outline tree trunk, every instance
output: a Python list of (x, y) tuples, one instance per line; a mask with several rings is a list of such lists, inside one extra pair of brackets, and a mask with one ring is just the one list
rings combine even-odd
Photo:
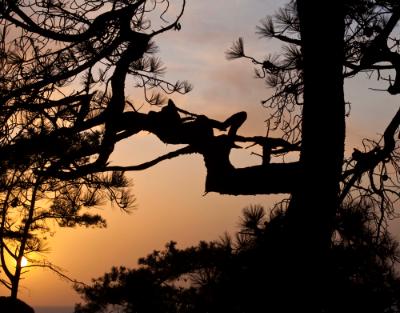
[(11, 283), (12, 283), (11, 291), (10, 296), (11, 299), (16, 300), (17, 300), (18, 293), (19, 287), (20, 278), (21, 274), (21, 269), (17, 269)]
[(32, 226), (37, 196), (38, 191), (41, 184), (41, 180), (39, 177), (32, 188), (32, 192), (27, 219), (26, 219), (22, 234), (22, 238), (18, 249), (16, 261), (16, 267), (14, 275), (12, 275), (11, 282), (12, 285), (11, 290), (11, 296), (10, 294), (11, 299), (17, 300), (20, 278), (21, 280), (22, 267), (21, 263), (24, 256), (25, 250), (26, 249), (31, 227)]
[(338, 207), (339, 182), (343, 163), (345, 135), (345, 109), (342, 68), (344, 56), (344, 0), (324, 2), (324, 9), (318, 8), (323, 4), (305, 0), (297, 0), (300, 23), (304, 74), (304, 98), (302, 132), (302, 149), (300, 159), (305, 175), (297, 190), (293, 193), (288, 212), (289, 243), (290, 255), (295, 258), (289, 261), (294, 272), (289, 275), (296, 280), (292, 286), (292, 292), (298, 296), (298, 310), (306, 312), (321, 312), (321, 308), (331, 294), (331, 289), (328, 252), (330, 246), (336, 212)]

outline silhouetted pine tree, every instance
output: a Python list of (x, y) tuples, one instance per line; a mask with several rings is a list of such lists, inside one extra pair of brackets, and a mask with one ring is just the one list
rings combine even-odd
[[(103, 276), (94, 280), (91, 286), (77, 285), (76, 289), (82, 296), (84, 303), (76, 306), (75, 313), (95, 313), (106, 312), (114, 307), (125, 313), (136, 312), (140, 313), (175, 312), (195, 313), (214, 312), (284, 312), (287, 307), (284, 301), (289, 301), (288, 294), (281, 291), (287, 280), (281, 277), (288, 273), (285, 258), (290, 257), (282, 245), (288, 224), (287, 210), (277, 206), (268, 217), (261, 206), (252, 206), (244, 209), (240, 222), (240, 227), (233, 239), (226, 234), (217, 241), (209, 242), (201, 242), (196, 246), (178, 250), (175, 242), (169, 242), (163, 251), (155, 251), (140, 260), (137, 269), (114, 268)], [(396, 271), (399, 261), (400, 251), (397, 243), (387, 231), (378, 231), (372, 215), (373, 209), (365, 204), (349, 204), (341, 209), (335, 220), (334, 235), (328, 252), (330, 263), (331, 289), (332, 293), (325, 297), (325, 302), (318, 301), (318, 312), (400, 312), (400, 277)], [(298, 250), (308, 245), (304, 238)], [(319, 294), (310, 294), (311, 300)]]

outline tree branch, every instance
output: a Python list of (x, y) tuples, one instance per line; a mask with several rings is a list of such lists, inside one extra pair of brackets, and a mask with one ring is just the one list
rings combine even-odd
[(186, 4), (186, 0), (183, 0), (182, 8), (179, 14), (174, 22), (166, 27), (162, 28), (161, 29), (150, 34), (151, 37), (153, 37), (167, 31), (173, 29), (175, 29), (180, 30), (179, 21), (183, 15)]
[(109, 166), (105, 167), (102, 171), (137, 171), (146, 169), (151, 167), (161, 162), (162, 161), (170, 159), (177, 157), (181, 155), (197, 153), (197, 152), (194, 148), (190, 146), (187, 146), (180, 149), (173, 151), (147, 162), (145, 162), (141, 164), (129, 166)]
[(376, 147), (370, 151), (364, 153), (360, 151), (356, 150), (353, 154), (353, 158), (356, 162), (354, 168), (349, 171), (344, 173), (343, 178), (353, 175), (349, 179), (345, 184), (342, 190), (340, 197), (340, 201), (343, 201), (351, 189), (355, 184), (361, 177), (365, 172), (372, 171), (380, 162), (384, 162), (388, 159), (395, 148), (395, 141), (394, 136), (396, 132), (400, 125), (400, 109), (399, 109), (385, 130), (383, 135), (384, 143), (383, 148)]
[(302, 172), (302, 168), (299, 162), (293, 163), (272, 163), (266, 166), (262, 165), (228, 170), (219, 170), (216, 168), (207, 168), (207, 175), (205, 192), (216, 192), (221, 194), (238, 195), (274, 194), (285, 193), (291, 193), (296, 190), (301, 182)]
[(21, 10), (14, 0), (6, 1), (12, 9), (25, 23), (24, 23), (13, 18), (7, 14), (4, 17), (8, 19), (16, 25), (30, 32), (36, 33), (46, 38), (49, 38), (57, 41), (70, 42), (83, 42), (98, 34), (103, 32), (109, 21), (117, 19), (127, 12), (133, 12), (141, 5), (147, 1), (145, 0), (140, 0), (134, 3), (120, 9), (112, 11), (108, 11), (96, 17), (86, 30), (82, 33), (76, 34), (64, 34), (56, 32), (43, 28), (38, 25), (28, 16)]

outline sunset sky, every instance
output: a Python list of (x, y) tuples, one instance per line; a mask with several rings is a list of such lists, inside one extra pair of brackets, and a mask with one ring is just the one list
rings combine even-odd
[[(178, 248), (196, 244), (200, 240), (215, 240), (226, 231), (233, 233), (242, 209), (251, 204), (262, 204), (267, 208), (279, 197), (263, 196), (221, 196), (214, 193), (204, 195), (205, 169), (201, 156), (191, 155), (164, 162), (146, 171), (130, 173), (133, 184), (132, 191), (136, 198), (136, 209), (129, 215), (109, 206), (101, 207), (100, 212), (108, 221), (108, 229), (72, 229), (58, 230), (49, 243), (50, 252), (44, 255), (50, 261), (64, 269), (68, 276), (90, 284), (90, 279), (100, 276), (114, 265), (135, 266), (138, 258), (146, 255), (156, 249), (161, 249), (168, 240), (178, 241)], [(239, 111), (247, 111), (248, 119), (239, 132), (244, 135), (265, 135), (266, 129), (264, 122), (269, 113), (259, 103), (270, 93), (262, 81), (254, 79), (253, 65), (243, 60), (227, 61), (224, 53), (238, 37), (243, 37), (247, 53), (262, 58), (271, 52), (278, 51), (279, 43), (259, 38), (255, 31), (256, 26), (263, 17), (273, 13), (285, 1), (267, 0), (189, 0), (182, 21), (182, 30), (165, 33), (155, 39), (160, 51), (159, 55), (167, 67), (165, 78), (169, 80), (189, 80), (194, 86), (194, 90), (185, 96), (171, 95), (172, 99), (181, 107), (191, 112), (204, 113), (213, 118), (222, 120)], [(374, 80), (366, 80), (361, 77), (346, 84), (347, 98), (352, 104), (352, 114), (348, 126), (347, 146), (349, 150), (360, 144), (360, 139), (366, 136), (378, 136), (397, 108), (396, 99), (384, 92), (373, 92), (367, 88), (383, 88)], [(21, 286), (20, 297), (33, 306), (52, 305), (72, 305), (80, 299), (68, 283), (50, 272), (38, 269), (26, 274)], [(142, 134), (119, 144), (112, 156), (112, 164), (133, 165), (165, 153), (170, 148), (161, 143), (152, 135)], [(260, 164), (260, 159), (244, 149), (232, 155), (232, 161), (237, 165)], [(134, 102), (137, 92), (127, 83), (127, 90)]]

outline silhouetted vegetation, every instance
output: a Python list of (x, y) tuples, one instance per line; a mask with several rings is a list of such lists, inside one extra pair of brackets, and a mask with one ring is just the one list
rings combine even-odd
[[(62, 180), (41, 176), (40, 172), (43, 168), (43, 158), (31, 163), (28, 168), (21, 167), (13, 171), (8, 171), (8, 175), (4, 175), (0, 191), (2, 196), (1, 204), (0, 235), (1, 240), (0, 255), (3, 277), (0, 278), (0, 282), (9, 289), (13, 298), (17, 296), (21, 276), (30, 269), (36, 267), (48, 268), (65, 278), (67, 278), (57, 266), (39, 256), (38, 252), (46, 252), (46, 240), (54, 231), (55, 226), (73, 228), (78, 226), (93, 227), (106, 227), (106, 222), (100, 215), (92, 213), (88, 209), (98, 206), (107, 199), (116, 204), (122, 209), (128, 211), (132, 208), (133, 200), (128, 191), (129, 181), (124, 177), (123, 173), (115, 172), (109, 175), (96, 175), (79, 179), (69, 180)], [(28, 264), (23, 264), (24, 260)]]
[(14, 299), (10, 297), (6, 297), (0, 296), (0, 306), (3, 311), (9, 313), (34, 313), (34, 310), (28, 305), (24, 302), (18, 299)]
[[(302, 257), (290, 260), (286, 270), (286, 285), (299, 291), (299, 297), (292, 297), (290, 301), (297, 301), (297, 311), (319, 312), (322, 303), (328, 302), (327, 295), (332, 294), (331, 287), (335, 285), (334, 277), (329, 276), (329, 248), (334, 229), (334, 222), (337, 210), (346, 201), (366, 201), (371, 204), (378, 227), (386, 227), (389, 219), (394, 218), (400, 183), (398, 173), (399, 151), (396, 143), (400, 121), (400, 110), (395, 114), (392, 120), (387, 121), (387, 128), (380, 131), (383, 135), (378, 140), (366, 139), (356, 147), (351, 155), (345, 156), (346, 117), (350, 112), (350, 106), (345, 100), (344, 79), (352, 78), (361, 73), (365, 73), (382, 81), (390, 94), (399, 94), (399, 56), (398, 23), (400, 16), (400, 7), (398, 1), (337, 1), (330, 3), (328, 7), (315, 15), (316, 4), (305, 0), (292, 1), (273, 16), (265, 19), (258, 28), (259, 34), (265, 38), (280, 40), (283, 44), (282, 53), (259, 60), (246, 54), (242, 38), (227, 53), (228, 59), (248, 58), (257, 66), (256, 72), (273, 90), (273, 95), (263, 101), (270, 114), (268, 135), (275, 130), (277, 135), (292, 144), (299, 143), (300, 155), (297, 164), (301, 170), (293, 171), (294, 164), (276, 164), (283, 169), (267, 176), (272, 185), (283, 180), (286, 187), (290, 186), (290, 204), (287, 212), (290, 237), (284, 244), (291, 253)], [(302, 281), (308, 281), (306, 287)]]
[[(289, 310), (294, 307), (300, 311), (339, 310), (346, 293), (341, 294), (335, 289), (357, 291), (368, 299), (363, 287), (376, 297), (379, 310), (392, 301), (379, 304), (384, 297), (370, 287), (370, 282), (382, 287), (390, 281), (389, 264), (372, 260), (380, 253), (363, 255), (361, 242), (367, 246), (364, 227), (354, 242), (344, 244), (337, 218), (346, 216), (339, 210), (346, 203), (363, 203), (361, 213), (371, 225), (375, 222), (373, 247), (388, 250), (393, 241), (385, 242), (387, 221), (395, 215), (395, 204), (399, 199), (399, 151), (397, 143), (400, 111), (387, 124), (380, 139), (366, 141), (349, 156), (345, 156), (346, 119), (347, 113), (343, 87), (344, 79), (365, 72), (387, 83), (387, 91), (394, 95), (400, 93), (398, 22), (400, 18), (400, 6), (397, 0), (330, 1), (328, 10), (315, 13), (315, 3), (304, 0), (291, 1), (273, 17), (266, 18), (257, 30), (262, 36), (283, 41), (284, 47), (280, 56), (259, 61), (245, 54), (243, 40), (239, 39), (227, 53), (228, 58), (249, 58), (258, 66), (258, 73), (274, 90), (274, 94), (262, 102), (268, 109), (267, 136), (240, 137), (239, 132), (248, 115), (240, 111), (221, 122), (180, 108), (170, 98), (167, 104), (161, 94), (184, 93), (192, 88), (187, 82), (170, 83), (161, 78), (165, 68), (155, 54), (154, 37), (166, 31), (181, 29), (180, 19), (186, 4), (184, 0), (171, 10), (172, 2), (165, 0), (95, 0), (91, 1), (63, 0), (18, 1), (4, 0), (0, 2), (0, 165), (2, 201), (1, 260), (6, 278), (1, 281), (12, 290), (12, 296), (16, 297), (21, 270), (21, 261), (26, 251), (39, 251), (41, 247), (40, 231), (48, 232), (45, 220), (49, 217), (64, 226), (105, 224), (101, 217), (80, 211), (99, 203), (106, 190), (114, 202), (124, 208), (130, 203), (126, 190), (125, 172), (146, 169), (162, 161), (186, 154), (197, 153), (203, 156), (207, 171), (205, 191), (236, 195), (285, 193), (291, 195), (287, 210), (269, 221), (270, 226), (283, 217), (284, 233), (254, 237), (266, 242), (255, 245), (259, 261), (247, 261), (244, 247), (230, 252), (239, 265), (248, 262), (248, 284), (256, 286), (256, 271), (264, 271), (268, 278), (257, 290), (249, 287), (249, 297), (271, 295), (268, 306), (277, 309), (279, 303)], [(182, 148), (141, 164), (126, 166), (110, 165), (109, 158), (117, 143), (142, 131), (151, 132), (166, 144), (184, 144)], [(230, 161), (230, 152), (245, 142), (258, 146), (262, 151), (260, 164), (238, 169)], [(160, 105), (162, 109), (142, 108), (128, 99), (126, 91), (129, 76), (143, 89), (147, 103)], [(212, 291), (220, 301), (228, 296), (218, 287), (235, 286), (232, 272), (224, 272), (222, 281)], [(352, 246), (355, 252), (354, 259), (367, 260), (368, 277), (361, 274), (358, 266), (350, 267)], [(12, 256), (17, 262), (15, 273), (5, 265), (4, 254)], [(339, 264), (355, 275), (344, 280)], [(130, 271), (116, 270), (113, 277), (126, 276)], [(44, 209), (37, 200), (50, 200), (51, 205)], [(279, 156), (293, 155), (296, 161), (288, 162)], [(215, 244), (205, 244), (206, 249), (220, 251)], [(214, 297), (207, 294), (203, 300), (206, 305)], [(337, 235), (340, 241), (332, 247), (332, 238)], [(172, 244), (165, 252), (177, 250)], [(149, 279), (143, 266), (144, 280)], [(268, 227), (260, 231), (268, 234)], [(356, 288), (360, 276), (360, 290)], [(232, 291), (230, 298), (238, 296)], [(342, 243), (343, 256), (339, 252)]]
[[(150, 95), (147, 89), (168, 88), (170, 92), (186, 92), (191, 86), (185, 82), (171, 84), (159, 78), (163, 71), (163, 63), (154, 55), (156, 47), (152, 40), (157, 35), (177, 27), (186, 1), (180, 2), (178, 16), (167, 17), (169, 1), (103, 1), (54, 1), (50, 0), (30, 1), (5, 0), (0, 2), (0, 221), (0, 243), (1, 283), (10, 290), (12, 298), (16, 299), (21, 275), (33, 267), (46, 267), (64, 276), (56, 266), (40, 257), (37, 253), (46, 251), (45, 241), (55, 230), (56, 225), (63, 227), (87, 226), (105, 227), (106, 223), (101, 216), (88, 210), (102, 204), (107, 200), (126, 211), (132, 208), (134, 198), (128, 192), (129, 181), (123, 171), (106, 169), (109, 157), (116, 143), (130, 135), (119, 127), (123, 111), (133, 105), (125, 99), (125, 80), (128, 74), (135, 78), (150, 103), (157, 104), (161, 99), (157, 93)], [(152, 25), (147, 15), (159, 12), (160, 20)]]
[[(225, 234), (219, 241), (201, 242), (196, 246), (183, 249), (178, 249), (175, 242), (168, 242), (163, 251), (154, 251), (146, 257), (139, 260), (139, 268), (129, 269), (124, 267), (114, 268), (102, 277), (95, 279), (90, 286), (80, 286), (76, 288), (86, 302), (76, 306), (75, 313), (90, 313), (109, 312), (114, 305), (122, 312), (172, 312), (285, 312), (290, 309), (295, 309), (298, 305), (288, 300), (295, 298), (289, 292), (296, 291), (285, 285), (286, 280), (282, 280), (287, 264), (287, 258), (301, 258), (302, 256), (288, 255), (282, 245), (286, 230), (287, 216), (282, 208), (276, 207), (268, 217), (261, 206), (252, 206), (244, 209), (239, 230), (233, 238)], [(318, 308), (320, 312), (400, 312), (400, 277), (394, 268), (400, 257), (400, 251), (396, 242), (387, 231), (378, 232), (371, 214), (373, 210), (367, 204), (342, 207), (335, 223), (335, 234), (329, 250), (330, 268), (333, 282), (330, 294), (326, 296), (325, 302)], [(312, 299), (316, 295), (309, 295)]]

